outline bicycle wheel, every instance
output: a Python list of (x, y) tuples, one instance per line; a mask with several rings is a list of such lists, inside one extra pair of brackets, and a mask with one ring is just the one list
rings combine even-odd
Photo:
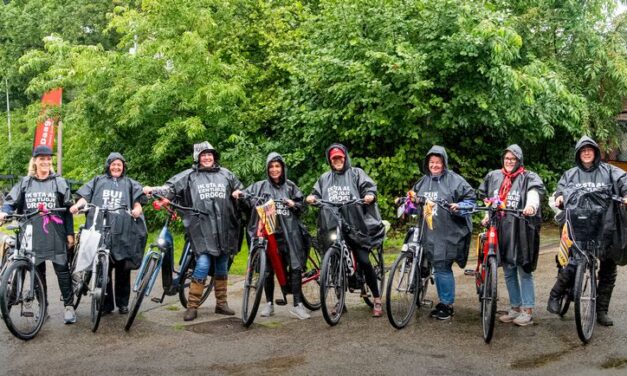
[(33, 338), (37, 335), (41, 328), (45, 319), (47, 310), (45, 293), (40, 275), (30, 263), (24, 260), (19, 260), (8, 265), (3, 274), (0, 283), (0, 309), (4, 322), (11, 333), (18, 338), (25, 340), (29, 340)]
[(397, 329), (402, 329), (407, 325), (416, 310), (418, 297), (420, 294), (420, 282), (416, 283), (416, 278), (419, 273), (415, 273), (413, 282), (411, 272), (413, 259), (407, 252), (401, 252), (391, 268), (386, 290), (386, 312), (391, 325)]
[(481, 299), (481, 307), (482, 321), (483, 337), (485, 342), (489, 343), (493, 337), (495, 317), (497, 304), (497, 266), (495, 257), (491, 256), (488, 261), (485, 271), (485, 276), (483, 290), (483, 295)]
[(327, 251), (324, 257), (321, 269), (320, 288), (321, 305), (323, 316), (328, 324), (332, 326), (336, 325), (339, 321), (345, 304), (345, 295), (346, 277), (344, 269), (344, 264), (341, 254), (341, 250), (332, 246)]
[[(369, 250), (369, 258), (370, 262), (374, 269), (377, 280), (377, 284), (380, 296), (382, 294), (385, 288), (384, 281), (385, 275), (385, 271), (383, 259), (383, 247), (381, 246), (374, 250)], [(372, 293), (367, 285), (368, 284), (364, 284), (366, 292), (367, 292), (363, 298), (364, 301), (371, 309), (374, 305), (374, 300), (372, 297)]]
[(577, 266), (574, 288), (574, 297), (575, 319), (578, 335), (581, 341), (585, 344), (589, 342), (592, 336), (596, 319), (596, 280), (594, 264), (583, 261)]
[(248, 327), (253, 323), (258, 309), (262, 294), (266, 275), (266, 262), (265, 249), (262, 247), (254, 247), (250, 254), (244, 285), (242, 308), (242, 319), (244, 327)]
[[(181, 305), (185, 308), (187, 308), (187, 298), (189, 294), (189, 287), (192, 280), (193, 268), (191, 265), (180, 271), (182, 277), (179, 286), (178, 294)], [(200, 304), (202, 305), (206, 300), (210, 294), (214, 287), (214, 276), (208, 276), (206, 280), (203, 292), (201, 296)]]
[(317, 249), (312, 249), (306, 262), (301, 281), (302, 285), (302, 300), (305, 307), (310, 310), (317, 310), (321, 308), (320, 291), (320, 257)]
[(130, 310), (125, 326), (125, 331), (129, 331), (135, 319), (145, 296), (149, 294), (150, 285), (150, 281), (154, 274), (158, 272), (158, 258), (151, 257), (146, 266), (142, 275), (136, 278), (141, 278), (141, 281), (131, 304)]
[(562, 317), (568, 312), (572, 299), (569, 291), (562, 295), (562, 296), (559, 301), (560, 305), (559, 316)]
[(104, 253), (98, 253), (97, 258), (96, 266), (92, 276), (95, 280), (94, 290), (91, 293), (91, 313), (90, 317), (91, 321), (91, 328), (92, 332), (96, 332), (98, 328), (103, 311), (106, 293), (106, 288), (108, 280), (108, 271), (109, 263), (108, 256)]

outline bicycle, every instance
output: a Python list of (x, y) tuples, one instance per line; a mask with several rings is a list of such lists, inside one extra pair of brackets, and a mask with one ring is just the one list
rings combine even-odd
[(13, 214), (5, 217), (10, 220), (18, 220), (18, 225), (10, 225), (6, 228), (15, 232), (15, 238), (9, 240), (6, 261), (3, 265), (0, 274), (0, 312), (7, 327), (14, 336), (23, 340), (29, 340), (35, 337), (41, 329), (47, 315), (47, 299), (42, 278), (35, 265), (36, 256), (32, 248), (32, 222), (38, 215), (47, 216), (67, 211), (65, 208), (48, 209), (40, 204), (37, 210), (26, 214)]
[[(340, 202), (332, 202), (319, 199), (312, 205), (329, 209), (338, 222), (335, 229), (331, 234), (332, 244), (325, 253), (320, 272), (320, 297), (323, 316), (329, 325), (333, 326), (338, 323), (345, 308), (345, 294), (347, 290), (351, 292), (358, 290), (365, 303), (370, 307), (374, 307), (374, 300), (371, 300), (371, 294), (363, 276), (363, 271), (357, 267), (353, 253), (347, 245), (344, 239), (344, 231), (349, 230), (340, 213), (341, 209), (353, 205), (359, 205), (364, 203), (363, 199)], [(384, 278), (383, 245), (369, 250), (369, 254), (377, 279), (379, 291), (383, 292)]]
[(82, 213), (86, 213), (92, 209), (96, 209), (93, 220), (97, 221), (99, 212), (102, 212), (102, 226), (100, 242), (92, 262), (91, 269), (75, 274), (76, 260), (80, 251), (79, 247), (75, 253), (75, 257), (71, 265), (71, 271), (72, 275), (77, 274), (78, 278), (73, 280), (76, 301), (74, 305), (75, 309), (80, 305), (81, 295), (85, 295), (89, 294), (91, 296), (90, 311), (90, 320), (92, 332), (97, 332), (102, 315), (106, 296), (110, 258), (109, 240), (111, 235), (111, 227), (109, 221), (109, 217), (110, 213), (122, 210), (127, 211), (126, 206), (120, 206), (112, 208), (102, 207), (89, 203), (79, 211)]
[(478, 234), (477, 251), (477, 265), (475, 269), (465, 269), (464, 274), (475, 277), (476, 288), (480, 304), (480, 310), (482, 321), (482, 332), (485, 343), (490, 343), (494, 332), (494, 326), (498, 297), (497, 284), (498, 286), (498, 275), (497, 271), (498, 263), (498, 235), (497, 226), (500, 218), (506, 213), (510, 213), (517, 216), (521, 216), (523, 210), (517, 209), (509, 209), (503, 206), (503, 202), (497, 197), (484, 199), (485, 207), (476, 207), (471, 213), (482, 211), (487, 211), (489, 215), (488, 225), (486, 231)]
[[(145, 296), (149, 296), (156, 281), (160, 269), (162, 273), (162, 281), (163, 293), (160, 298), (153, 297), (151, 301), (162, 304), (166, 296), (178, 295), (182, 307), (187, 308), (187, 295), (195, 265), (195, 258), (190, 241), (186, 239), (179, 262), (179, 270), (174, 267), (174, 240), (169, 228), (170, 222), (177, 219), (176, 211), (171, 208), (182, 211), (189, 212), (193, 215), (208, 215), (198, 210), (176, 204), (156, 194), (152, 194), (159, 200), (153, 201), (153, 207), (157, 210), (166, 210), (168, 215), (162, 228), (155, 242), (150, 245), (139, 269), (132, 290), (135, 294), (130, 309), (124, 329), (129, 332)], [(207, 279), (201, 298), (200, 304), (204, 303), (213, 289), (214, 283), (213, 277), (210, 272), (210, 278)]]
[[(560, 301), (560, 308), (559, 315), (562, 317), (567, 313), (570, 303), (574, 303), (576, 327), (579, 339), (585, 344), (589, 343), (592, 337), (596, 320), (597, 278), (596, 272), (599, 266), (599, 251), (603, 243), (602, 238), (606, 208), (601, 206), (593, 207), (584, 207), (585, 200), (591, 197), (592, 201), (608, 202), (613, 201), (622, 202), (620, 197), (612, 196), (609, 190), (603, 189), (590, 190), (586, 189), (576, 189), (568, 198), (564, 204), (567, 208), (564, 212), (566, 230), (572, 242), (569, 251), (576, 264), (575, 278), (573, 284), (565, 289)], [(584, 205), (579, 205), (583, 201)]]
[[(402, 329), (407, 325), (417, 309), (426, 304), (433, 305), (431, 301), (424, 301), (428, 289), (429, 283), (434, 284), (432, 273), (432, 267), (424, 252), (423, 242), (425, 226), (427, 222), (427, 217), (424, 212), (424, 205), (428, 205), (427, 197), (417, 196), (417, 203), (421, 208), (416, 224), (408, 229), (400, 254), (392, 265), (386, 289), (386, 313), (391, 325), (397, 329)], [(431, 200), (432, 205), (437, 205), (448, 211), (448, 202), (444, 200)], [(404, 198), (400, 203), (405, 204), (408, 199)]]
[[(269, 222), (273, 221), (276, 225), (277, 212), (272, 213), (275, 200), (268, 196), (259, 196), (244, 194), (240, 197), (248, 198), (254, 202), (252, 210), (260, 210), (265, 213), (269, 211), (270, 218), (266, 215), (259, 215), (256, 236), (252, 239), (247, 264), (247, 269), (244, 284), (244, 289), (242, 309), (242, 322), (245, 327), (249, 327), (254, 321), (260, 303), (265, 281), (269, 273), (267, 267), (268, 259), (281, 286), (283, 298), (275, 301), (279, 305), (287, 304), (286, 295), (291, 292), (290, 282), (286, 275), (287, 269), (283, 262), (279, 252), (274, 234), (270, 227)], [(320, 259), (319, 252), (314, 246), (314, 252), (308, 252), (307, 259), (302, 275), (302, 297), (303, 305), (311, 311), (319, 309), (321, 304), (319, 295)]]

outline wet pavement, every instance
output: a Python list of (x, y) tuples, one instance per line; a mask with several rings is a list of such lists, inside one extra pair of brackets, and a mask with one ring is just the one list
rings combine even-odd
[[(313, 312), (311, 320), (299, 321), (288, 314), (289, 306), (276, 307), (274, 316), (267, 318), (258, 317), (250, 328), (244, 328), (239, 317), (242, 293), (242, 277), (231, 277), (229, 288), (229, 303), (237, 313), (236, 317), (219, 316), (213, 313), (215, 302), (212, 294), (199, 311), (199, 318), (190, 324), (182, 321), (183, 310), (176, 296), (167, 298), (162, 305), (146, 300), (130, 332), (123, 331), (126, 316), (115, 313), (103, 317), (97, 334), (90, 331), (88, 298), (78, 309), (79, 323), (65, 326), (62, 322), (62, 303), (51, 298), (50, 317), (37, 337), (28, 343), (17, 339), (0, 323), (0, 375), (80, 375), (84, 374), (137, 375), (161, 374), (200, 375), (310, 375), (314, 374), (361, 375), (488, 375), (507, 374), (534, 375), (557, 374), (582, 375), (627, 375), (627, 270), (619, 267), (619, 275), (610, 310), (616, 326), (608, 328), (597, 326), (590, 345), (582, 345), (577, 336), (573, 309), (562, 319), (545, 311), (545, 305), (556, 274), (554, 256), (556, 238), (543, 240), (541, 259), (536, 274), (536, 307), (533, 326), (521, 327), (497, 322), (493, 341), (488, 346), (483, 342), (473, 278), (464, 276), (462, 269), (456, 268), (457, 294), (454, 319), (447, 321), (430, 319), (426, 308), (403, 330), (393, 329), (385, 316), (379, 319), (370, 317), (370, 311), (357, 294), (349, 294), (348, 311), (336, 327), (328, 327), (320, 311)], [(499, 310), (507, 310), (507, 292), (500, 272)], [(54, 275), (49, 267), (50, 297), (59, 296)], [(435, 287), (431, 286), (426, 298), (435, 299)], [(155, 286), (152, 296), (161, 295), (161, 286)]]

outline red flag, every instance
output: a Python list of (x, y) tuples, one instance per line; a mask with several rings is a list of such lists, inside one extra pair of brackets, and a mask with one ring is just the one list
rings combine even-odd
[[(55, 125), (59, 118), (46, 118), (43, 123), (38, 123), (36, 128), (34, 141), (33, 144), (33, 148), (40, 145), (45, 145), (53, 149), (54, 145)], [(61, 106), (62, 98), (62, 88), (57, 88), (45, 93), (42, 98), (42, 114), (45, 114), (47, 107), (52, 106)]]

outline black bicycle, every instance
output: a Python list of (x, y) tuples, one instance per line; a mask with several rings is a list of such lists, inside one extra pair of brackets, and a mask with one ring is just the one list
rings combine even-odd
[[(151, 301), (162, 304), (166, 296), (178, 295), (182, 307), (187, 308), (187, 296), (195, 264), (195, 258), (190, 241), (186, 239), (179, 263), (178, 271), (174, 264), (174, 240), (169, 228), (170, 222), (177, 219), (177, 214), (171, 207), (191, 215), (207, 215), (203, 212), (192, 208), (182, 206), (172, 202), (156, 194), (152, 194), (158, 199), (153, 202), (153, 207), (157, 210), (166, 210), (168, 215), (156, 241), (149, 246), (149, 250), (144, 257), (137, 274), (133, 289), (134, 295), (125, 327), (126, 331), (130, 330), (144, 298), (150, 295), (160, 270), (161, 270), (163, 292), (160, 298), (154, 297)], [(206, 280), (200, 303), (204, 303), (215, 285), (212, 272)]]
[(45, 320), (47, 313), (47, 299), (42, 277), (37, 270), (35, 263), (35, 255), (32, 240), (32, 221), (38, 216), (51, 216), (57, 213), (65, 212), (66, 208), (58, 208), (52, 209), (40, 208), (36, 211), (24, 214), (13, 214), (6, 217), (7, 220), (18, 220), (18, 225), (10, 225), (6, 228), (15, 232), (15, 239), (8, 242), (7, 258), (0, 274), (0, 311), (7, 327), (14, 336), (23, 340), (30, 340), (38, 334)]
[[(425, 254), (423, 242), (424, 232), (427, 221), (424, 205), (437, 205), (443, 209), (448, 210), (448, 201), (442, 200), (428, 201), (426, 197), (416, 196), (416, 204), (420, 207), (416, 224), (408, 229), (400, 254), (392, 265), (386, 289), (386, 312), (391, 325), (400, 330), (407, 325), (417, 309), (426, 304), (433, 305), (431, 301), (424, 301), (430, 283), (434, 283), (432, 275), (432, 266)], [(406, 198), (399, 202), (404, 205), (407, 200)]]
[[(326, 250), (322, 263), (320, 282), (320, 293), (322, 312), (327, 323), (332, 326), (338, 323), (345, 308), (345, 294), (347, 290), (351, 292), (359, 292), (366, 304), (373, 308), (374, 302), (371, 292), (365, 281), (363, 270), (357, 268), (354, 255), (347, 245), (344, 239), (344, 231), (351, 231), (344, 222), (340, 210), (352, 205), (360, 205), (365, 202), (361, 199), (342, 202), (332, 202), (318, 199), (313, 205), (329, 210), (337, 220), (335, 231), (331, 232), (332, 245)], [(383, 245), (369, 250), (369, 258), (376, 274), (379, 291), (383, 291), (385, 273), (383, 257)]]

